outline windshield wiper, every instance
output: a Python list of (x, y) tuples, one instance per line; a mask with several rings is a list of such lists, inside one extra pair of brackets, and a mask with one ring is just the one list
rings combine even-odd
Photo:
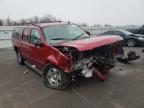
[(69, 40), (69, 38), (52, 38), (54, 39), (49, 39), (52, 40)]
[(82, 34), (72, 39), (74, 40), (79, 38), (83, 35), (85, 34), (83, 32)]
[[(83, 35), (85, 34), (83, 32), (82, 34), (72, 39), (75, 40), (79, 38)], [(86, 37), (82, 37), (85, 38), (90, 38), (88, 37), (84, 36)]]

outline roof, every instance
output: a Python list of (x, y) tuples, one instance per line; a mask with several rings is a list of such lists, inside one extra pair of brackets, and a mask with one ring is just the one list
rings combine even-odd
[(52, 22), (48, 23), (43, 23), (33, 24), (41, 27), (51, 26), (56, 25), (60, 25), (69, 24), (66, 22)]
[(60, 25), (69, 24), (67, 22), (63, 22), (57, 21), (59, 22), (55, 22), (45, 23), (41, 23), (31, 24), (27, 24), (14, 27), (14, 29), (17, 28), (25, 28), (30, 27), (28, 28), (39, 27), (37, 26), (41, 27), (44, 27), (56, 25)]

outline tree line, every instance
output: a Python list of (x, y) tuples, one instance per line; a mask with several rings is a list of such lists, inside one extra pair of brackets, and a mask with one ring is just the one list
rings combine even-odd
[(41, 17), (35, 16), (31, 18), (16, 20), (18, 21), (13, 20), (9, 17), (8, 17), (5, 19), (0, 19), (0, 26), (15, 26), (28, 24), (31, 23), (29, 24), (40, 23), (46, 23), (50, 22), (61, 21), (55, 17), (54, 16), (49, 14), (46, 14)]
[[(59, 21), (61, 20), (59, 19), (54, 16), (50, 14), (46, 14), (41, 17), (35, 16), (32, 16), (34, 17), (23, 19), (25, 18), (15, 21), (17, 20), (13, 20), (9, 17), (5, 18), (7, 19), (1, 19), (0, 17), (0, 26), (15, 26), (29, 24), (41, 23), (45, 23)], [(89, 25), (86, 23), (79, 23), (79, 25), (83, 27), (87, 27)], [(92, 26), (97, 27), (102, 27), (102, 25), (100, 24), (95, 24)], [(105, 24), (104, 26), (106, 27), (110, 27), (112, 25)]]

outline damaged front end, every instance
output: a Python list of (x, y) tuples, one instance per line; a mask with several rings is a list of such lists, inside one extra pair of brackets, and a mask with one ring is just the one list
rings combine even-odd
[(59, 46), (55, 46), (58, 50), (68, 57), (71, 58), (72, 64), (72, 69), (70, 73), (73, 79), (78, 78), (76, 77), (82, 76), (88, 78), (89, 78), (93, 76), (98, 76), (101, 80), (105, 80), (105, 78), (102, 74), (106, 73), (112, 69), (115, 65), (115, 58), (117, 47), (117, 45), (115, 44), (110, 44), (106, 45), (95, 48), (89, 50), (79, 51), (75, 48), (71, 47)]

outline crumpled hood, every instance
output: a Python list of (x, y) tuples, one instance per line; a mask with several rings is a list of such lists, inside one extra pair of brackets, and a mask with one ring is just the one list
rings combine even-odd
[(110, 35), (112, 36), (97, 36), (89, 38), (87, 38), (76, 40), (65, 42), (63, 42), (56, 45), (59, 46), (67, 46), (76, 48), (80, 51), (88, 50), (98, 47), (109, 44), (119, 41), (123, 40), (122, 37), (118, 36), (114, 36)]

